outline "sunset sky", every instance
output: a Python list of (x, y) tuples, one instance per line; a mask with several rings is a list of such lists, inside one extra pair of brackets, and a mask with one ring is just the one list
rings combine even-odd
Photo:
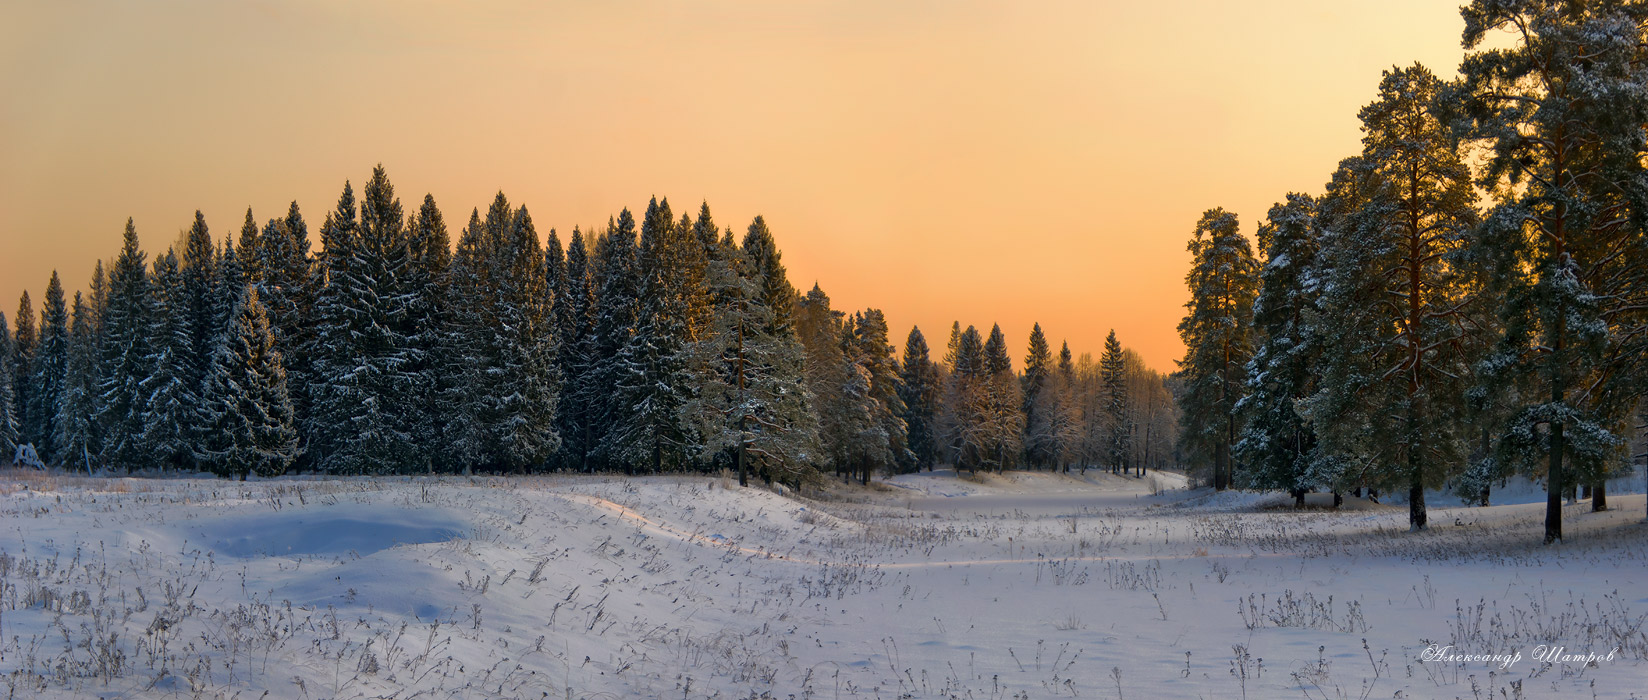
[(940, 356), (951, 321), (1004, 328), (1018, 367), (1032, 321), (1077, 352), (1098, 351), (1109, 328), (1163, 372), (1183, 353), (1175, 328), (1183, 312), (1186, 241), (1201, 211), (1219, 205), (1238, 213), (1245, 233), (1288, 191), (1319, 192), (1336, 161), (1359, 150), (1358, 108), (1372, 99), (1381, 69), (1420, 61), (1451, 77), (1460, 58), (1458, 0), (1187, 2), (862, 2), (321, 3), (129, 2), (6, 2), (0, 10), (0, 304), (10, 318), (25, 287), (37, 304), (53, 267), (71, 291), (85, 288), (95, 259), (116, 253), (125, 219), (132, 215), (147, 251), (163, 250), (201, 209), (217, 238), (237, 229), (248, 205), (261, 223), (298, 200), (318, 247), (318, 225), (348, 179), (359, 185), (381, 161), (407, 204), (433, 193), (455, 238), (469, 211), (500, 191), (529, 208), (541, 233), (602, 224), (622, 207), (643, 210), (650, 195), (668, 196), (677, 213), (708, 200), (718, 223), (742, 230), (756, 213), (764, 215), (777, 236), (793, 283), (804, 292), (818, 281), (839, 309), (884, 308), (899, 349), (911, 324), (919, 324)]

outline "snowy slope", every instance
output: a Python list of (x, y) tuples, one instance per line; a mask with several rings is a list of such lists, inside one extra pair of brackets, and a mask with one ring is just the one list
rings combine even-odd
[[(796, 499), (703, 477), (253, 481), (84, 479), (13, 472), (0, 487), (0, 662), (7, 697), (473, 698), (760, 697), (1474, 697), (1642, 697), (1648, 674), (1648, 538), (1642, 495), (1614, 495), (1612, 513), (1569, 508), (1567, 544), (1538, 546), (1540, 504), (1434, 510), (1432, 532), (1407, 533), (1404, 510), (1386, 507), (1342, 511), (1270, 509), (1270, 495), (1153, 492), (1150, 481), (1109, 475), (1008, 474), (965, 480), (943, 473), (900, 476), (875, 489), (842, 487), (830, 501)], [(1514, 663), (1421, 661), (1432, 641), (1470, 654), (1522, 654)], [(1618, 652), (1590, 667), (1573, 659), (1546, 664), (1531, 658), (1538, 645), (1555, 643), (1571, 654)]]

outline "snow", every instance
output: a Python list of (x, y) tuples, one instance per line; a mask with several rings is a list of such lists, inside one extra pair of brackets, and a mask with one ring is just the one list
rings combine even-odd
[[(1014, 473), (959, 477), (944, 471), (898, 476), (868, 487), (836, 486), (821, 499), (794, 498), (717, 477), (574, 477), (398, 479), (94, 479), (13, 469), (0, 480), (0, 673), (10, 697), (401, 698), (819, 697), (944, 698), (1079, 697), (1641, 697), (1648, 670), (1648, 535), (1641, 493), (1609, 492), (1614, 511), (1592, 514), (1584, 503), (1566, 509), (1565, 544), (1540, 546), (1542, 502), (1432, 509), (1430, 532), (1407, 533), (1405, 508), (1350, 499), (1345, 510), (1293, 509), (1287, 495), (1185, 490), (1177, 474)], [(1520, 660), (1421, 660), (1432, 642), (1460, 655), (1521, 655)], [(1534, 660), (1541, 645), (1602, 659)]]

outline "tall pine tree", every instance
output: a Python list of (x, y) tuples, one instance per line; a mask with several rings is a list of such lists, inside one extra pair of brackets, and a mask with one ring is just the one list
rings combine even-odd
[[(1498, 447), (1504, 461), (1531, 469), (1542, 460), (1548, 490), (1544, 541), (1562, 539), (1561, 494), (1574, 479), (1598, 479), (1623, 456), (1622, 426), (1642, 386), (1629, 369), (1644, 353), (1626, 351), (1643, 313), (1631, 301), (1648, 281), (1642, 227), (1647, 143), (1642, 137), (1642, 124), (1648, 123), (1648, 75), (1640, 69), (1648, 7), (1623, 0), (1479, 0), (1464, 7), (1466, 57), (1461, 70), (1472, 133), (1491, 154), (1481, 182), (1500, 196), (1474, 244), (1493, 265), (1493, 286), (1504, 294), (1502, 340), (1483, 368), (1483, 385), (1493, 391), (1519, 384), (1525, 403), (1513, 412)], [(1481, 49), (1484, 40), (1507, 30), (1516, 38), (1510, 48)]]
[(1220, 491), (1231, 485), (1232, 468), (1231, 451), (1240, 427), (1235, 407), (1244, 392), (1245, 366), (1251, 355), (1251, 314), (1258, 283), (1258, 270), (1248, 240), (1239, 233), (1238, 217), (1217, 207), (1204, 213), (1187, 248), (1194, 259), (1185, 279), (1192, 297), (1186, 304), (1188, 312), (1177, 328), (1186, 347), (1186, 357), (1178, 363), (1186, 382), (1180, 435), (1186, 451), (1195, 459), (1212, 461), (1214, 487)]
[(1328, 280), (1323, 301), (1326, 332), (1337, 350), (1322, 356), (1323, 396), (1314, 410), (1325, 450), (1342, 461), (1392, 466), (1372, 475), (1381, 486), (1408, 489), (1410, 528), (1423, 529), (1428, 523), (1423, 492), (1462, 470), (1464, 455), (1463, 397), (1473, 363), (1473, 302), (1466, 269), (1459, 256), (1469, 230), (1475, 225), (1474, 192), (1446, 117), (1443, 83), (1421, 65), (1385, 72), (1378, 100), (1363, 109), (1364, 145), (1361, 161), (1368, 169), (1364, 204), (1335, 223), (1335, 229), (1323, 239), (1322, 256)]

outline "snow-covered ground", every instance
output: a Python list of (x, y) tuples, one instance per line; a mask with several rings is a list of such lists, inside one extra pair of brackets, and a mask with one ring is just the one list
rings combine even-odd
[[(1085, 476), (1026, 473), (964, 478), (946, 472), (902, 476), (868, 488), (839, 487), (823, 500), (797, 499), (706, 477), (274, 480), (92, 479), (9, 471), (0, 480), (0, 692), (9, 698), (747, 698), (1305, 697), (1314, 698), (1648, 697), (1648, 535), (1642, 494), (1610, 493), (1614, 511), (1592, 514), (1583, 503), (1566, 510), (1566, 544), (1540, 546), (1542, 503), (1432, 509), (1433, 530), (1409, 534), (1403, 508), (1365, 502), (1344, 510), (1291, 511), (1284, 496), (1175, 490), (1184, 480), (1166, 472), (1144, 480), (1090, 471)], [(1426, 651), (1449, 646), (1448, 654), (1521, 656), (1508, 659), (1427, 659)], [(1554, 646), (1568, 657), (1534, 658)]]

